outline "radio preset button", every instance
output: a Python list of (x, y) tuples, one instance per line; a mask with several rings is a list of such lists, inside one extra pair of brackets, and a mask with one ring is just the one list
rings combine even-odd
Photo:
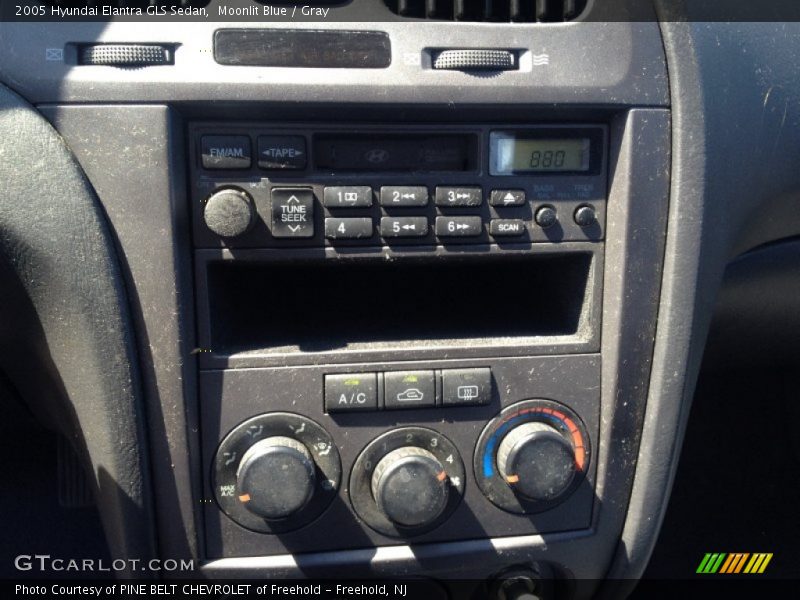
[(373, 222), (371, 218), (334, 218), (330, 217), (325, 219), (325, 237), (332, 240), (371, 238), (373, 234)]
[(270, 170), (304, 170), (307, 164), (306, 141), (304, 136), (275, 135), (277, 136), (258, 136), (258, 164), (260, 168)]
[(434, 371), (425, 371), (389, 372), (384, 373), (384, 404), (386, 409), (408, 409), (435, 406), (435, 384)]
[(312, 190), (307, 188), (273, 188), (271, 192), (271, 209), (272, 220), (271, 234), (277, 238), (309, 238), (314, 236), (314, 196)]
[(490, 197), (490, 205), (504, 207), (508, 206), (521, 206), (525, 204), (526, 200), (525, 190), (492, 190)]
[(373, 373), (360, 373), (356, 374), (335, 374), (325, 375), (324, 389), (325, 403), (325, 411), (330, 412), (374, 411), (378, 409), (377, 396), (377, 375)]
[(249, 136), (203, 135), (201, 139), (201, 160), (203, 169), (215, 170), (246, 169), (251, 166), (251, 142)]
[(440, 216), (436, 218), (435, 227), (435, 232), (438, 237), (472, 237), (481, 235), (482, 231), (482, 222), (481, 217), (477, 216), (453, 217), (448, 217)]
[(484, 200), (481, 187), (436, 187), (435, 198), (435, 205), (443, 207), (473, 207), (480, 206)]
[(428, 221), (426, 217), (390, 217), (386, 216), (381, 218), (380, 228), (381, 236), (385, 238), (414, 237), (422, 237), (427, 235), (428, 231)]
[(490, 221), (490, 234), (495, 237), (509, 237), (520, 236), (526, 233), (526, 229), (524, 221), (521, 219), (494, 219)]
[(382, 206), (389, 207), (415, 207), (426, 206), (428, 203), (428, 191), (426, 187), (422, 186), (382, 186), (380, 193), (380, 202)]
[(373, 205), (372, 189), (368, 186), (337, 186), (333, 187), (325, 187), (323, 195), (323, 206), (330, 208), (358, 208), (369, 207)]

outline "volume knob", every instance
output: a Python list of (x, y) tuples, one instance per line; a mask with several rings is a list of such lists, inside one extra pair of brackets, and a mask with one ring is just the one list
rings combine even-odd
[(254, 211), (252, 199), (245, 191), (237, 189), (225, 189), (216, 192), (209, 197), (205, 205), (203, 214), (204, 220), (208, 228), (217, 235), (224, 238), (233, 238), (244, 234), (250, 229), (253, 223)]
[(564, 493), (571, 484), (576, 472), (574, 451), (571, 445), (557, 430), (542, 422), (530, 422), (512, 429), (503, 439), (497, 451), (497, 467), (501, 476), (515, 493), (531, 500), (550, 501)]

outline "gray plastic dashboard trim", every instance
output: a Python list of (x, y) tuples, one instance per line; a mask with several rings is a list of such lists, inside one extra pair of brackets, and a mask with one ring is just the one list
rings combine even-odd
[[(555, 25), (430, 22), (411, 20), (362, 22), (325, 22), (325, 30), (374, 30), (388, 33), (392, 41), (392, 64), (386, 69), (338, 69), (222, 66), (213, 61), (212, 34), (219, 27), (319, 28), (319, 23), (236, 23), (190, 22), (180, 24), (151, 22), (71, 23), (0, 23), (0, 79), (34, 103), (126, 102), (237, 103), (371, 104), (375, 105), (426, 104), (447, 106), (564, 103), (603, 106), (665, 106), (669, 103), (666, 70), (656, 22), (567, 23)], [(47, 49), (65, 49), (70, 44), (101, 42), (142, 42), (176, 44), (175, 65), (122, 70), (111, 66), (77, 66), (65, 61), (46, 61)], [(512, 48), (549, 57), (549, 63), (521, 70), (478, 76), (466, 72), (425, 69), (422, 59), (429, 48), (440, 48), (444, 39), (451, 48)]]
[(51, 106), (39, 107), (69, 145), (96, 191), (110, 223), (122, 264), (122, 272), (128, 292), (137, 339), (149, 433), (149, 452), (159, 551), (161, 558), (189, 558), (197, 556), (197, 535), (193, 513), (200, 489), (192, 489), (188, 453), (198, 451), (194, 434), (195, 363), (191, 354), (194, 341), (188, 210), (183, 179), (183, 127), (179, 115), (167, 106)]
[[(667, 507), (715, 301), (726, 265), (735, 253), (753, 244), (751, 226), (768, 208), (789, 207), (800, 192), (800, 172), (797, 168), (797, 148), (800, 144), (800, 65), (793, 59), (800, 50), (800, 23), (690, 23), (664, 22), (661, 27), (670, 70), (673, 104), (673, 172), (668, 237), (651, 382), (636, 475), (621, 541), (609, 573), (603, 597), (619, 597), (629, 592), (646, 568)], [(770, 162), (752, 164), (753, 157)]]
[[(84, 170), (56, 130), (34, 108), (0, 84), (0, 306), (0, 367), (33, 413), (48, 427), (61, 433), (72, 446), (85, 469), (113, 559), (138, 559), (144, 563), (156, 554), (148, 438), (145, 424), (147, 409), (142, 387), (129, 293), (122, 279), (123, 259), (114, 243), (114, 234), (101, 203)], [(7, 519), (35, 518), (35, 512), (7, 515)], [(134, 576), (130, 562), (117, 572), (122, 576)], [(15, 540), (29, 547), (42, 539)], [(24, 496), (33, 493), (22, 485), (18, 492)]]

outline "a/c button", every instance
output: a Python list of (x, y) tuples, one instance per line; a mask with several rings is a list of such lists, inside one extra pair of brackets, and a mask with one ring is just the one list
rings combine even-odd
[(377, 375), (373, 373), (360, 373), (356, 374), (339, 374), (325, 375), (324, 391), (325, 403), (325, 411), (330, 412), (347, 412), (367, 410), (377, 410)]

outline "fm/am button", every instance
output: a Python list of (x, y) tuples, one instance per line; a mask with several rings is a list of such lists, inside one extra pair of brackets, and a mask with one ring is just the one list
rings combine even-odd
[(325, 407), (326, 412), (338, 412), (371, 411), (378, 410), (377, 389), (377, 375), (373, 373), (362, 373), (358, 374), (339, 374), (325, 375), (324, 391)]
[(251, 142), (249, 136), (223, 135), (204, 135), (201, 139), (201, 161), (203, 169), (214, 170), (245, 169), (251, 167)]

